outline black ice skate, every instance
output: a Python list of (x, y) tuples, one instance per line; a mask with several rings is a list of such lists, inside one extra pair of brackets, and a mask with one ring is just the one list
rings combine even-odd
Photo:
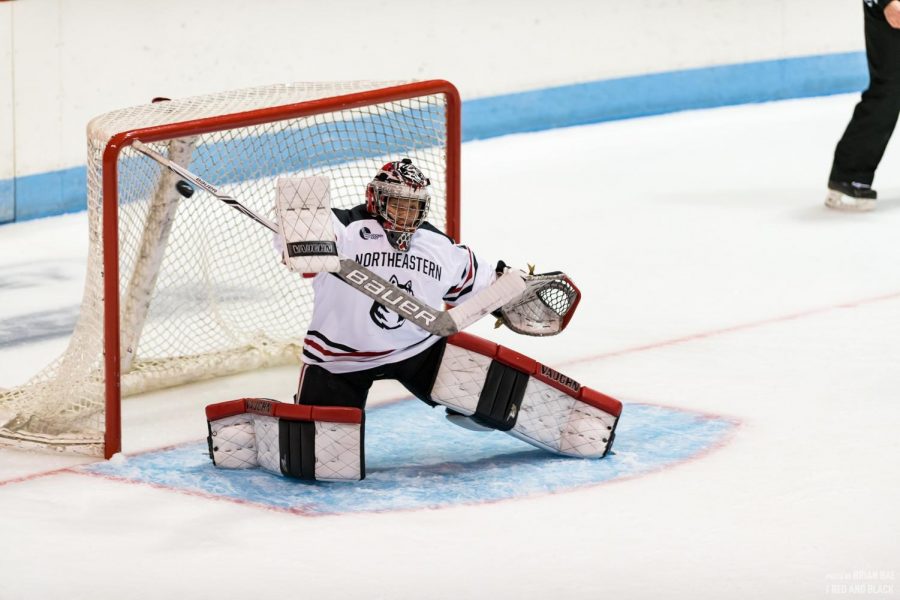
[(868, 184), (853, 182), (847, 182), (829, 181), (828, 186), (829, 190), (824, 204), (830, 208), (849, 211), (869, 211), (874, 209), (878, 193)]

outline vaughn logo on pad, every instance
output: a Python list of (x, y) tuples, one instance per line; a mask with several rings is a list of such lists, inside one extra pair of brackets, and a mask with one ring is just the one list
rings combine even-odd
[(289, 257), (328, 255), (337, 255), (336, 243), (331, 241), (302, 241), (300, 242), (290, 242), (287, 244)]
[(553, 369), (545, 365), (541, 364), (540, 367), (540, 375), (547, 379), (558, 383), (576, 392), (580, 390), (582, 386), (580, 383), (569, 377), (564, 375)]

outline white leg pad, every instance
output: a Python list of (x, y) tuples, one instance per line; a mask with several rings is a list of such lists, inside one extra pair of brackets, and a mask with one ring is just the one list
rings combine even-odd
[(461, 333), (450, 338), (431, 393), (431, 400), (473, 420), (475, 424), (502, 430), (539, 448), (574, 457), (603, 457), (613, 443), (615, 429), (622, 407), (619, 401), (586, 387), (548, 367), (506, 348), (469, 334)]
[(464, 415), (469, 416), (475, 413), (488, 370), (493, 358), (456, 346), (451, 343), (446, 346), (443, 358), (431, 394), (433, 400)]
[(569, 456), (586, 457), (601, 457), (606, 453), (615, 428), (618, 416), (607, 412), (532, 378), (529, 382), (519, 412), (516, 424), (509, 434), (538, 447)]
[(239, 414), (210, 422), (210, 435), (213, 439), (214, 443), (211, 450), (215, 464), (220, 467), (234, 469), (253, 468), (258, 466), (254, 419), (253, 415)]
[(282, 474), (280, 459), (279, 419), (270, 416), (258, 415), (252, 415), (254, 422), (254, 429), (257, 442), (257, 446), (258, 462), (260, 467), (275, 474)]
[(273, 473), (306, 480), (325, 481), (355, 481), (365, 478), (363, 435), (364, 419), (361, 409), (345, 407), (321, 407), (281, 403), (269, 399), (247, 398), (208, 405), (206, 409), (210, 435), (208, 439), (211, 459), (218, 468), (250, 468), (258, 466)]
[(362, 438), (359, 424), (352, 424), (329, 422), (316, 422), (315, 450), (316, 454), (315, 474), (316, 480), (325, 481), (341, 481), (362, 479), (361, 472), (363, 468), (362, 461)]

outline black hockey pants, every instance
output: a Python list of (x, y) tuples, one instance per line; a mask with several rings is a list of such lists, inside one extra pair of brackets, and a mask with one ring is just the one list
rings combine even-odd
[(447, 342), (447, 338), (442, 338), (423, 352), (405, 360), (361, 371), (339, 374), (334, 374), (315, 364), (305, 364), (302, 368), (298, 392), (295, 398), (295, 403), (308, 405), (327, 406), (346, 406), (364, 409), (370, 387), (375, 380), (392, 379), (399, 381), (408, 390), (418, 398), (431, 405), (430, 392), (435, 380)]
[(871, 184), (876, 170), (883, 156), (900, 114), (900, 30), (892, 28), (882, 15), (874, 15), (865, 9), (865, 35), (870, 84), (855, 108), (852, 118), (836, 148), (830, 180)]

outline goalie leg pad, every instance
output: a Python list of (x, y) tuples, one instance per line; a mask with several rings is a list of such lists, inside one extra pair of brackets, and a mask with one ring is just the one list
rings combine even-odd
[(492, 361), (486, 374), (475, 411), (471, 419), (477, 423), (501, 431), (509, 431), (515, 426), (518, 414), (522, 403), (529, 378), (528, 374), (497, 361)]
[(431, 399), (478, 424), (507, 431), (511, 435), (538, 447), (557, 453), (577, 457), (603, 457), (612, 445), (615, 429), (622, 406), (620, 402), (584, 386), (550, 368), (514, 351), (469, 334), (458, 334), (450, 338), (431, 393)]
[(279, 456), (282, 460), (280, 467), (285, 475), (306, 480), (315, 480), (315, 423), (310, 422), (281, 420), (279, 424)]
[(209, 434), (207, 438), (210, 456), (216, 466), (233, 469), (252, 468), (258, 466), (258, 459), (253, 415), (238, 414), (208, 422), (208, 428)]
[[(474, 412), (467, 414), (459, 412), (460, 407), (445, 405), (449, 422), (474, 431), (487, 431), (491, 430), (510, 431), (515, 425), (529, 378), (527, 374), (496, 361), (491, 361), (482, 382)], [(449, 387), (443, 384), (436, 389), (439, 397), (448, 391)], [(456, 352), (451, 349), (451, 354)]]
[(208, 405), (206, 410), (210, 434), (208, 440), (210, 455), (215, 465), (222, 468), (249, 468), (257, 466), (274, 473), (309, 481), (356, 481), (365, 478), (364, 447), (364, 415), (362, 409), (347, 407), (321, 407), (281, 403), (268, 399), (247, 398)]

